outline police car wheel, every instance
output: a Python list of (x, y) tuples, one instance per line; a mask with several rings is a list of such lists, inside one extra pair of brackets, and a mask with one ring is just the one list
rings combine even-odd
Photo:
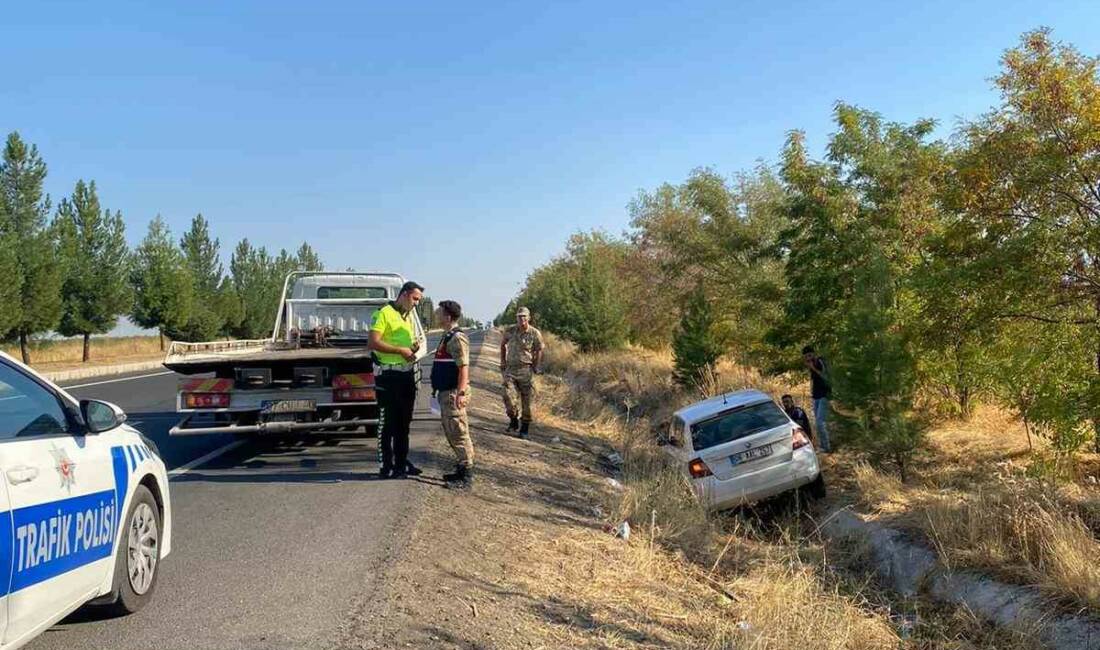
[(151, 493), (145, 486), (139, 485), (135, 491), (133, 501), (124, 521), (125, 525), (116, 555), (114, 588), (117, 598), (112, 608), (121, 614), (135, 613), (150, 600), (155, 587), (160, 556), (161, 521), (156, 502)]

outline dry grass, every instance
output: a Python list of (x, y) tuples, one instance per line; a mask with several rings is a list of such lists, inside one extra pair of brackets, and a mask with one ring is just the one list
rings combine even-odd
[(980, 569), (1021, 584), (1037, 584), (1054, 597), (1068, 603), (1100, 611), (1100, 567), (1095, 560), (1100, 554), (1100, 544), (1086, 522), (1065, 500), (1058, 487), (1018, 478), (998, 477), (964, 488), (930, 488), (926, 486), (906, 486), (863, 463), (854, 470), (862, 503), (874, 508), (878, 516), (891, 524), (924, 534), (948, 565)]
[[(681, 474), (668, 465), (665, 454), (653, 443), (652, 423), (700, 396), (681, 391), (671, 380), (672, 359), (670, 354), (637, 349), (583, 356), (561, 341), (552, 341), (546, 365), (553, 375), (542, 378), (542, 402), (551, 411), (539, 418), (558, 428), (573, 428), (612, 445), (623, 455), (622, 489), (604, 504), (612, 522), (629, 521), (635, 533), (628, 546), (605, 538), (576, 537), (556, 541), (556, 549), (571, 559), (536, 578), (550, 592), (565, 589), (583, 602), (585, 611), (598, 618), (603, 641), (596, 647), (626, 647), (623, 629), (646, 629), (647, 622), (678, 630), (655, 647), (815, 649), (912, 648), (1034, 648), (1030, 640), (991, 630), (956, 609), (921, 613), (919, 625), (899, 637), (898, 620), (889, 604), (871, 603), (871, 588), (856, 574), (835, 572), (825, 558), (844, 554), (820, 547), (812, 533), (813, 523), (795, 511), (762, 520), (750, 515), (717, 515), (704, 511)], [(756, 386), (776, 396), (786, 392), (805, 398), (804, 392), (724, 363), (712, 392)], [(883, 496), (898, 492), (897, 481), (878, 473)], [(590, 647), (570, 637), (571, 647)], [(645, 632), (650, 639), (658, 638), (656, 628)]]
[[(158, 358), (164, 354), (161, 350), (158, 336), (135, 336), (133, 337), (93, 337), (90, 342), (90, 364), (107, 364)], [(29, 345), (31, 365), (38, 369), (60, 369), (66, 367), (82, 365), (83, 339), (33, 340)], [(21, 360), (21, 352), (18, 344), (4, 346), (2, 351)]]
[[(647, 647), (709, 649), (744, 648), (786, 650), (797, 647), (809, 650), (882, 650), (899, 648), (899, 637), (885, 618), (862, 610), (843, 595), (824, 589), (814, 568), (799, 564), (768, 563), (755, 565), (721, 587), (736, 596), (733, 600), (709, 585), (705, 574), (639, 533), (627, 545), (613, 538), (578, 531), (538, 548), (561, 559), (560, 563), (524, 577), (524, 586), (558, 609), (564, 632), (560, 647), (634, 648), (644, 638)], [(561, 593), (569, 593), (571, 601), (567, 607), (559, 602)], [(584, 621), (574, 620), (577, 612), (583, 612)]]

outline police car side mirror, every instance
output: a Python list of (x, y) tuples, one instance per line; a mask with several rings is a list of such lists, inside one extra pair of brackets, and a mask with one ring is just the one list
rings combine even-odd
[(122, 409), (115, 405), (105, 401), (87, 400), (80, 400), (80, 408), (86, 429), (90, 433), (98, 433), (114, 429), (126, 421), (126, 415)]

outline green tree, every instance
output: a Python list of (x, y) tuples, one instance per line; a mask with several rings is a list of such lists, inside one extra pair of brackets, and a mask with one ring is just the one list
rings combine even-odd
[(181, 236), (180, 245), (187, 265), (190, 270), (197, 293), (205, 297), (213, 295), (220, 285), (223, 277), (223, 267), (220, 260), (220, 239), (210, 237), (208, 222), (201, 213), (195, 216), (188, 231)]
[(571, 340), (584, 350), (602, 350), (621, 346), (627, 338), (626, 305), (628, 299), (618, 281), (620, 267), (628, 245), (598, 232), (574, 235), (570, 240), (565, 254), (538, 268), (529, 275), (524, 289), (502, 317), (514, 324), (515, 308), (526, 305), (531, 311), (534, 324)]
[(134, 293), (131, 317), (135, 323), (147, 328), (158, 330), (163, 351), (165, 333), (175, 337), (186, 328), (191, 320), (195, 288), (191, 270), (184, 255), (175, 244), (169, 229), (159, 214), (150, 224), (146, 237), (134, 252), (130, 275)]
[(1076, 328), (1078, 338), (1089, 345), (1090, 386), (1084, 410), (1078, 405), (1066, 406), (1093, 425), (1096, 447), (1100, 450), (1100, 136), (1100, 61), (1054, 41), (1045, 29), (1024, 34), (1019, 45), (1005, 53), (996, 84), (1001, 93), (1002, 105), (964, 129), (965, 149), (958, 166), (962, 195), (958, 229), (967, 235), (972, 246), (984, 254), (974, 265), (975, 277), (994, 319), (1009, 322), (1025, 320), (1056, 327), (1067, 325)]
[(717, 317), (700, 282), (693, 291), (687, 294), (678, 327), (673, 339), (674, 371), (674, 378), (680, 385), (690, 389), (696, 389), (706, 391), (714, 385), (717, 363), (723, 351), (723, 347), (716, 333)]
[(732, 345), (732, 353), (742, 362), (766, 366), (775, 355), (764, 345), (763, 334), (782, 316), (780, 297), (783, 286), (783, 266), (776, 245), (779, 235), (787, 226), (784, 187), (771, 169), (761, 165), (751, 173), (738, 174), (729, 180), (709, 169), (695, 169), (683, 185), (665, 185), (650, 193), (643, 193), (631, 204), (633, 249), (626, 255), (621, 282), (631, 297), (628, 315), (632, 341), (658, 347), (668, 345), (668, 332), (675, 330), (680, 312), (680, 296), (691, 291), (700, 281), (719, 315), (717, 327)]
[(786, 251), (786, 287), (783, 319), (771, 332), (772, 341), (796, 353), (800, 342), (813, 342), (831, 359), (836, 399), (854, 412), (847, 422), (859, 442), (893, 460), (906, 479), (909, 459), (920, 444), (923, 416), (913, 413), (917, 368), (915, 347), (920, 326), (920, 300), (913, 283), (914, 271), (922, 259), (927, 231), (938, 227), (944, 217), (935, 199), (943, 163), (942, 144), (925, 142), (933, 123), (922, 120), (910, 126), (883, 122), (877, 114), (842, 104), (835, 110), (838, 132), (831, 137), (826, 162), (811, 162), (805, 151), (800, 133), (792, 135), (785, 150), (782, 174), (788, 188), (787, 208), (791, 226), (783, 236), (781, 248)]
[(236, 247), (230, 261), (230, 277), (241, 308), (240, 322), (233, 334), (248, 339), (260, 338), (268, 333), (273, 325), (275, 303), (279, 298), (274, 293), (275, 262), (264, 247), (256, 248), (245, 238)]
[(199, 213), (192, 221), (190, 228), (181, 238), (180, 245), (187, 266), (193, 279), (195, 296), (188, 321), (182, 328), (175, 328), (173, 336), (182, 340), (195, 341), (210, 340), (230, 329), (227, 325), (231, 319), (239, 326), (239, 305), (219, 294), (223, 285), (223, 267), (220, 260), (220, 240), (210, 237), (208, 221)]
[[(35, 146), (26, 144), (14, 131), (7, 138), (0, 167), (0, 226), (5, 243), (6, 254), (0, 256), (0, 272), (5, 278), (5, 287), (0, 297), (6, 316), (18, 319), (11, 329), (18, 339), (24, 364), (31, 361), (27, 344), (31, 336), (55, 328), (60, 320), (62, 308), (61, 289), (63, 278), (52, 234), (47, 227), (50, 202), (43, 189), (47, 169)], [(7, 306), (6, 293), (20, 291), (19, 304)], [(14, 260), (17, 268), (3, 268)], [(0, 330), (5, 324), (0, 320)]]
[(214, 311), (220, 316), (221, 321), (220, 330), (214, 334), (226, 337), (230, 337), (240, 330), (244, 319), (244, 312), (242, 302), (229, 277), (224, 277), (213, 298)]
[(91, 334), (107, 333), (115, 327), (119, 316), (127, 312), (132, 302), (132, 291), (129, 280), (129, 255), (126, 244), (124, 223), (120, 212), (113, 213), (101, 208), (94, 181), (88, 184), (78, 180), (71, 197), (61, 200), (54, 222), (59, 242), (61, 260), (66, 269), (62, 288), (63, 309), (58, 331), (65, 336), (83, 336), (83, 361), (89, 360)]
[(325, 270), (323, 264), (319, 256), (308, 243), (303, 242), (296, 253), (297, 265), (297, 270), (317, 272)]

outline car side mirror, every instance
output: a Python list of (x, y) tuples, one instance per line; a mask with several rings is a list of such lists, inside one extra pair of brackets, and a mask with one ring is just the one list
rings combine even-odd
[(80, 409), (88, 433), (101, 433), (116, 428), (125, 422), (127, 418), (126, 414), (120, 407), (105, 401), (85, 399), (80, 401)]

